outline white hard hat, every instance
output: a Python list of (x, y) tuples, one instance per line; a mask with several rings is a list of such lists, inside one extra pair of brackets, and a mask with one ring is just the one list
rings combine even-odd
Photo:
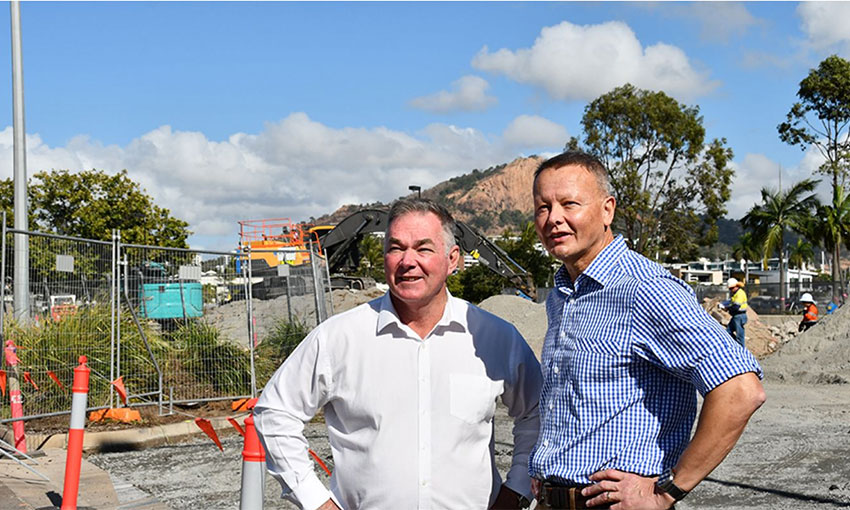
[(731, 288), (737, 286), (739, 282), (738, 281), (736, 278), (729, 278), (727, 281), (727, 288)]
[(807, 292), (802, 295), (800, 299), (800, 302), (809, 303), (815, 303), (811, 294)]

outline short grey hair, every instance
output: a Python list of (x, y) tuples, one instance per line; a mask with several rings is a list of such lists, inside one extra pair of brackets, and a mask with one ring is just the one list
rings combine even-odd
[(455, 221), (452, 216), (446, 208), (432, 200), (424, 198), (403, 198), (395, 201), (392, 205), (389, 211), (384, 241), (384, 251), (386, 252), (389, 246), (389, 231), (394, 221), (405, 215), (413, 213), (420, 213), (422, 214), (431, 213), (437, 216), (440, 221), (447, 255), (456, 244), (455, 233)]
[(581, 151), (568, 151), (551, 158), (541, 163), (534, 173), (534, 182), (533, 186), (536, 186), (536, 182), (539, 175), (544, 171), (550, 169), (558, 169), (567, 166), (575, 165), (583, 168), (590, 172), (596, 179), (600, 191), (607, 196), (612, 196), (613, 193), (608, 172), (602, 162), (594, 155)]

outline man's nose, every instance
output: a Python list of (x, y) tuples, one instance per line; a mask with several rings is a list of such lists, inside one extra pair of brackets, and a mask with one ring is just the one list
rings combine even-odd
[(558, 225), (564, 223), (564, 209), (558, 204), (554, 204), (550, 209), (547, 218), (547, 223), (551, 225)]

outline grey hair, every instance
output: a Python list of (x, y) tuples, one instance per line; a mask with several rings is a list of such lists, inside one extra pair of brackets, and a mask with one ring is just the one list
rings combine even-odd
[(455, 233), (454, 235), (455, 221), (452, 216), (446, 208), (432, 200), (424, 198), (403, 198), (395, 201), (392, 205), (389, 211), (384, 241), (384, 251), (386, 252), (389, 246), (389, 231), (393, 222), (403, 216), (412, 213), (431, 213), (437, 216), (441, 224), (445, 247), (447, 255), (456, 244)]
[(608, 172), (602, 162), (594, 155), (580, 151), (568, 151), (551, 158), (541, 163), (534, 173), (534, 184), (536, 187), (536, 182), (539, 175), (544, 171), (548, 169), (558, 169), (567, 166), (574, 165), (579, 166), (587, 170), (595, 177), (600, 190), (607, 196), (613, 195)]

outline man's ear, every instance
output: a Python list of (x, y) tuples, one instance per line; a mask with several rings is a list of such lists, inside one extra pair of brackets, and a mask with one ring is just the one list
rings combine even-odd
[(460, 256), (460, 250), (458, 246), (454, 245), (450, 250), (448, 255), (449, 259), (448, 276), (454, 273), (454, 272), (458, 267)]
[(616, 200), (614, 196), (609, 196), (604, 199), (602, 206), (603, 206), (603, 222), (606, 230), (610, 227), (613, 222), (616, 208)]

